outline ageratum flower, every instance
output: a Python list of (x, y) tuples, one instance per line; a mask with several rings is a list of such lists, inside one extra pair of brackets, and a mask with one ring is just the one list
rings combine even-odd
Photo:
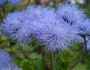
[[(59, 26), (59, 23), (55, 22), (51, 23), (53, 24), (48, 24), (48, 25), (44, 23), (45, 24), (44, 26), (42, 22), (42, 27), (39, 28), (37, 34), (36, 38), (37, 38), (39, 43), (42, 45), (46, 45), (46, 49), (52, 52), (59, 51), (63, 50), (69, 46), (71, 46), (75, 40), (75, 35), (76, 35), (72, 28), (69, 26), (68, 28), (66, 25), (60, 24)], [(48, 21), (49, 23), (49, 20)]]
[(0, 70), (22, 70), (22, 69), (17, 67), (13, 62), (12, 59), (8, 53), (2, 50), (0, 50)]
[[(67, 46), (71, 46), (75, 40), (75, 36), (77, 36), (76, 32), (78, 32), (74, 29), (72, 29), (74, 28), (69, 26), (71, 25), (66, 24), (68, 23), (61, 19), (60, 20), (56, 19), (55, 9), (54, 11), (54, 9), (49, 7), (45, 7), (45, 8), (41, 6), (36, 7), (32, 6), (28, 7), (24, 12), (17, 12), (9, 14), (4, 21), (4, 24), (2, 24), (2, 29), (3, 33), (7, 35), (12, 37), (12, 39), (20, 43), (20, 45), (21, 45), (27, 42), (27, 41), (31, 41), (32, 37), (34, 37), (38, 42), (38, 44), (45, 45), (46, 45), (46, 49), (50, 50), (48, 51), (53, 51), (55, 52), (57, 50), (64, 50)], [(11, 21), (12, 20), (14, 21)]]
[(62, 19), (63, 20), (69, 24), (75, 26), (73, 25), (78, 24), (79, 26), (79, 23), (83, 20), (85, 20), (86, 16), (84, 13), (85, 12), (78, 7), (80, 6), (75, 6), (74, 4), (70, 4), (66, 3), (68, 4), (62, 4), (58, 9), (56, 12), (57, 14), (57, 18), (58, 20)]
[(12, 59), (8, 53), (2, 50), (0, 50), (0, 66), (11, 61)]
[(46, 7), (44, 8), (40, 6), (36, 7), (32, 6), (30, 7), (28, 7), (25, 11), (25, 13), (29, 15), (30, 17), (31, 15), (33, 19), (32, 24), (33, 24), (34, 36), (37, 40), (39, 44), (44, 45), (46, 45), (46, 49), (48, 49), (50, 51), (55, 52), (56, 50), (61, 51), (59, 50), (64, 50), (67, 46), (71, 46), (75, 40), (75, 36), (76, 34), (73, 28), (66, 24), (67, 23), (61, 20), (58, 21), (56, 18), (55, 10), (49, 7)]
[(7, 0), (0, 0), (0, 6), (3, 6), (6, 2), (7, 4)]
[(15, 6), (19, 5), (20, 1), (21, 0), (14, 0), (16, 1), (12, 0), (8, 0), (8, 2), (11, 6)]
[(79, 26), (77, 23), (76, 27), (77, 25), (77, 29), (79, 29), (79, 34), (82, 35), (86, 36), (90, 36), (90, 19), (88, 18), (84, 20), (80, 23), (79, 22)]
[[(37, 34), (38, 30), (39, 29), (43, 27), (42, 25), (47, 25), (51, 24), (56, 21), (55, 18), (56, 17), (55, 10), (54, 9), (50, 7), (46, 7), (38, 6), (37, 7), (33, 6), (31, 6), (27, 7), (27, 8), (24, 12), (25, 14), (29, 16), (30, 19), (32, 19), (32, 23), (29, 24), (32, 24), (32, 27), (34, 31), (34, 34)], [(49, 23), (48, 21), (49, 19)], [(52, 17), (51, 18), (51, 16), (52, 16)], [(47, 21), (47, 19), (48, 19), (48, 20)]]
[[(42, 21), (47, 20), (43, 18), (45, 18), (49, 17), (52, 18), (54, 17), (50, 17), (53, 15), (55, 18), (55, 9), (54, 9), (50, 7), (46, 7), (38, 6), (37, 7), (33, 6), (31, 6), (27, 7), (27, 8), (24, 12), (28, 15), (32, 17), (33, 21), (35, 19), (36, 20), (43, 19)], [(46, 15), (46, 16), (45, 17), (45, 15)], [(48, 16), (47, 17), (47, 15), (48, 15)], [(48, 23), (48, 22), (47, 21), (47, 23)]]
[(30, 30), (31, 25), (30, 24), (30, 20), (27, 16), (27, 15), (22, 12), (16, 12), (8, 14), (8, 16), (7, 16), (5, 20), (4, 18), (4, 23), (2, 25), (2, 32), (6, 35), (7, 35), (11, 37), (13, 41), (17, 42), (21, 45), (25, 44), (26, 42), (31, 40), (32, 32), (31, 28)]
[(24, 12), (29, 15), (33, 15), (32, 16), (35, 14), (40, 14), (42, 9), (44, 8), (41, 6), (36, 6), (38, 7), (33, 6), (29, 6), (29, 8), (28, 6)]
[(21, 70), (23, 69), (19, 68), (12, 62), (10, 64), (10, 62), (0, 67), (0, 70)]
[(11, 6), (15, 6), (19, 5), (20, 1), (21, 0), (14, 0), (16, 1), (12, 0), (0, 0), (0, 6), (4, 6), (6, 4), (10, 4)]

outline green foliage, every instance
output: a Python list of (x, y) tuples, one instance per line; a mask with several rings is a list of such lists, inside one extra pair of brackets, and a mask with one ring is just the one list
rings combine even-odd
[(44, 58), (40, 59), (42, 58), (39, 58), (39, 56), (35, 54), (36, 55), (32, 55), (36, 57), (35, 58), (31, 58), (33, 57), (27, 59), (23, 59), (23, 58), (16, 56), (18, 57), (14, 57), (16, 58), (14, 59), (17, 64), (21, 67), (24, 69), (22, 70), (45, 70), (46, 64), (46, 62)]

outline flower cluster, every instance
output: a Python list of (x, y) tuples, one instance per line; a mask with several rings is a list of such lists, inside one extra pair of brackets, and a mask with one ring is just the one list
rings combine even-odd
[(12, 6), (17, 6), (20, 2), (20, 0), (14, 0), (16, 1), (10, 0), (0, 0), (0, 6), (4, 6), (6, 4), (10, 4)]
[[(88, 45), (90, 43), (88, 42), (90, 38), (89, 39), (90, 35), (90, 18), (87, 18), (86, 15), (83, 10), (80, 9), (79, 6), (76, 6), (72, 4), (62, 4), (64, 5), (60, 6), (56, 12), (57, 16), (57, 20), (65, 20), (63, 21), (68, 22), (66, 23), (72, 27), (77, 30), (77, 35), (78, 33), (79, 37), (77, 37), (78, 42), (83, 43), (84, 43), (84, 37), (86, 40)], [(87, 46), (87, 50), (88, 48), (90, 46)], [(80, 38), (80, 36), (81, 36), (81, 37)], [(88, 39), (87, 40), (87, 38), (88, 38)]]
[(73, 26), (77, 24), (80, 25), (78, 24), (82, 22), (81, 21), (85, 20), (86, 16), (84, 13), (85, 12), (78, 7), (80, 6), (76, 6), (72, 4), (62, 4), (64, 5), (60, 6), (56, 12), (57, 14), (57, 19), (62, 19), (69, 24)]
[(8, 53), (2, 50), (0, 50), (0, 70), (22, 70), (22, 69), (17, 67), (13, 62), (12, 59)]
[(8, 14), (8, 16), (4, 19), (4, 23), (2, 25), (2, 29), (3, 33), (9, 36), (13, 39), (13, 41), (17, 42), (21, 45), (23, 45), (27, 43), (27, 42), (31, 42), (33, 38), (34, 39), (37, 40), (38, 44), (43, 45), (45, 45), (47, 50), (51, 51), (56, 52), (54, 51), (59, 51), (63, 50), (67, 47), (72, 45), (74, 42), (81, 41), (77, 38), (81, 39), (79, 35), (80, 34), (85, 36), (87, 34), (89, 35), (90, 32), (88, 31), (90, 30), (89, 23), (89, 19), (87, 19), (85, 14), (83, 13), (85, 12), (80, 9), (79, 8), (79, 7), (72, 4), (64, 4), (58, 8), (58, 10), (53, 9), (55, 8), (48, 7), (36, 6), (38, 7), (32, 6), (27, 7), (27, 9), (21, 12), (18, 11), (13, 13)]
[[(12, 40), (15, 41), (17, 40), (18, 43), (20, 43), (20, 45), (24, 45), (22, 44), (25, 43), (30, 40), (32, 35), (32, 31), (30, 27), (32, 26), (28, 23), (30, 23), (30, 20), (27, 15), (24, 14), (26, 13), (21, 12), (17, 11), (19, 12), (12, 13), (8, 15), (4, 21), (4, 24), (2, 25), (3, 27), (3, 33), (12, 37)], [(11, 21), (12, 20), (14, 21)]]

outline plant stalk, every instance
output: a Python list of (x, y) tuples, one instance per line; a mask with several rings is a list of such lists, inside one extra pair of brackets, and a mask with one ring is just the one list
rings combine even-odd
[(28, 56), (22, 46), (20, 46), (20, 48), (23, 54), (26, 59), (28, 58)]
[(82, 60), (89, 51), (86, 51), (81, 57), (80, 59), (76, 61), (70, 69), (71, 70), (73, 70), (80, 61), (82, 61)]
[(81, 61), (82, 61), (82, 60), (89, 51), (87, 49), (87, 43), (85, 35), (83, 38), (84, 38), (85, 49), (85, 53), (81, 56), (81, 58), (74, 63), (70, 70), (73, 70), (77, 64)]
[(87, 51), (87, 44), (86, 37), (84, 37), (84, 41), (85, 47), (85, 51)]
[(53, 56), (51, 52), (49, 53), (50, 57), (50, 62), (51, 70), (54, 70), (53, 60)]

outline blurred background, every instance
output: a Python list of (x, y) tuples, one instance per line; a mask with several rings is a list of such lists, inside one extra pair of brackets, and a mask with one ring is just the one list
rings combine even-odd
[[(20, 48), (18, 44), (14, 42), (13, 43), (10, 37), (7, 37), (3, 35), (1, 36), (0, 37), (0, 49), (1, 49), (5, 50), (10, 53), (10, 54), (14, 59), (14, 60), (18, 66), (22, 68), (24, 70), (50, 70), (50, 65), (49, 52), (47, 51), (45, 51), (44, 46), (39, 46), (41, 45), (37, 46), (38, 45), (34, 42), (32, 42), (32, 45), (30, 44), (23, 46), (23, 48)], [(64, 3), (72, 3), (76, 5), (79, 5), (85, 12), (88, 18), (89, 16), (90, 18), (90, 0), (21, 0), (20, 4), (18, 5), (20, 6), (13, 7), (8, 4), (7, 4), (2, 8), (0, 8), (0, 21), (1, 25), (3, 23), (3, 19), (8, 15), (8, 13), (14, 12), (14, 11), (18, 10), (22, 11), (26, 9), (27, 6), (34, 5), (50, 6), (54, 8), (56, 8)], [(77, 43), (75, 44), (71, 47), (69, 48), (64, 50), (63, 52), (59, 53), (53, 53), (54, 70), (70, 70), (72, 66), (73, 65), (74, 65), (77, 60), (80, 59), (82, 54), (84, 50), (83, 51), (83, 46), (81, 44)], [(90, 54), (87, 55), (77, 64), (73, 70), (90, 70)]]

